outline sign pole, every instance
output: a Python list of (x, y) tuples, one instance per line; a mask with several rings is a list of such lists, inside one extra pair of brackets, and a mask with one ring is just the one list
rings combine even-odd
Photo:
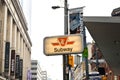
[(88, 51), (87, 47), (86, 38), (85, 26), (84, 25), (82, 26), (83, 30), (83, 34), (84, 44), (84, 48), (83, 55), (82, 55), (84, 60), (82, 61), (85, 61), (86, 74), (86, 79), (89, 80), (89, 71), (88, 58)]
[[(69, 74), (68, 61), (68, 56), (69, 55), (65, 54), (63, 56), (63, 80), (69, 80)], [(68, 34), (68, 9), (67, 0), (64, 0), (64, 33), (65, 35)]]

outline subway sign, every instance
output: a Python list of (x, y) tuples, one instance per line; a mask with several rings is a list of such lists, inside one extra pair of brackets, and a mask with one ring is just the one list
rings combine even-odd
[(45, 37), (44, 40), (44, 54), (47, 55), (55, 55), (70, 54), (77, 54), (83, 51), (83, 39), (82, 35), (75, 34), (73, 35), (69, 35), (59, 36)]

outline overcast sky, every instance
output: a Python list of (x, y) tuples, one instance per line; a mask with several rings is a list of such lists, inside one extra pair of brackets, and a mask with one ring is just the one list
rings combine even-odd
[[(64, 0), (32, 0), (32, 29), (31, 27), (32, 31), (32, 45), (33, 43), (32, 50), (32, 59), (35, 59), (39, 61), (41, 66), (42, 70), (47, 70), (48, 74), (48, 77), (52, 78), (52, 80), (60, 80), (64, 79), (62, 77), (62, 57), (61, 55), (57, 56), (45, 56), (43, 52), (43, 41), (44, 37), (49, 36), (64, 35), (64, 9), (62, 8), (54, 10), (50, 8), (55, 5), (64, 6)], [(73, 8), (85, 6), (84, 10), (83, 11), (83, 15), (86, 16), (111, 16), (111, 13), (113, 9), (119, 7), (120, 3), (120, 0), (68, 0), (69, 8)], [(90, 42), (92, 41), (91, 36), (90, 38), (88, 33), (87, 36), (87, 41)]]

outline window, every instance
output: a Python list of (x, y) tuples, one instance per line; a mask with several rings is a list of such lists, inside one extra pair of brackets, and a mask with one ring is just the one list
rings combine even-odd
[(32, 65), (37, 65), (37, 63), (32, 63)]
[(37, 75), (37, 73), (32, 73), (32, 75)]
[(37, 80), (37, 78), (32, 78), (32, 80)]
[(31, 70), (37, 70), (37, 68), (31, 68)]

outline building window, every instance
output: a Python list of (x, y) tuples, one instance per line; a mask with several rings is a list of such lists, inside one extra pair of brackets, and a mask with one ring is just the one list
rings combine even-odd
[(32, 75), (37, 75), (37, 73), (32, 73)]
[(32, 63), (32, 65), (37, 65), (37, 63)]
[(37, 70), (37, 68), (31, 68), (31, 70)]
[(37, 80), (37, 78), (32, 78), (32, 80)]

